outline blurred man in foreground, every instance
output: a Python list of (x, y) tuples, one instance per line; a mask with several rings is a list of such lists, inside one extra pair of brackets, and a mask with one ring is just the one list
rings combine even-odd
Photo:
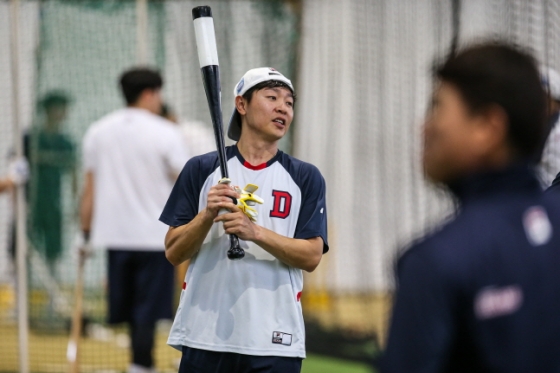
[(489, 43), (470, 47), (449, 58), (435, 72), (438, 81), (425, 125), (423, 163), (426, 176), (433, 181), (446, 185), (461, 202), (457, 217), (434, 234), (416, 244), (400, 258), (397, 269), (398, 285), (386, 352), (382, 360), (382, 372), (464, 372), (551, 373), (560, 371), (560, 278), (560, 200), (542, 192), (530, 165), (546, 133), (546, 99), (535, 63), (531, 56), (509, 45)]

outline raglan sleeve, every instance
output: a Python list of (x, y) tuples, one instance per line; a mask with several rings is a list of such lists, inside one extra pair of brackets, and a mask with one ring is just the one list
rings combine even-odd
[(451, 289), (453, 281), (447, 280), (432, 259), (413, 248), (399, 260), (397, 268), (397, 290), (392, 312), (392, 317), (386, 349), (381, 359), (380, 369), (381, 373), (434, 373), (443, 371), (445, 365), (448, 360), (449, 351), (454, 332), (454, 293)]
[(159, 220), (169, 226), (176, 227), (189, 223), (198, 213), (201, 184), (199, 181), (200, 171), (200, 161), (198, 157), (193, 157), (185, 165), (174, 185)]
[(314, 166), (307, 164), (301, 169), (302, 191), (302, 198), (301, 207), (295, 231), (294, 238), (303, 239), (307, 239), (317, 237), (321, 237), (323, 241), (323, 253), (326, 253), (329, 249), (327, 237), (327, 218), (326, 195), (326, 186), (325, 181), (318, 169)]

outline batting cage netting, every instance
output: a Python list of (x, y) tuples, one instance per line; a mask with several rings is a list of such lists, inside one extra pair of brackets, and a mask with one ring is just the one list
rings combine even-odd
[[(80, 236), (78, 207), (83, 184), (81, 157), (82, 138), (91, 123), (124, 104), (117, 87), (118, 76), (129, 67), (147, 64), (161, 69), (165, 82), (163, 95), (182, 127), (190, 128), (192, 148), (207, 142), (211, 148), (199, 147), (194, 153), (213, 150), (211, 124), (198, 63), (191, 11), (197, 5), (211, 5), (215, 23), (221, 74), (223, 111), (226, 121), (233, 107), (233, 86), (250, 67), (272, 66), (293, 80), (298, 96), (295, 119), (290, 135), (280, 143), (283, 150), (319, 167), (327, 182), (330, 251), (315, 272), (307, 275), (302, 299), (307, 327), (307, 349), (311, 352), (371, 362), (384, 343), (393, 282), (393, 267), (396, 257), (414, 239), (425, 234), (453, 213), (453, 202), (446, 192), (425, 182), (420, 164), (422, 123), (432, 88), (431, 67), (455, 48), (475, 40), (493, 38), (515, 42), (531, 50), (542, 64), (560, 71), (560, 0), (421, 0), (399, 1), (342, 0), (128, 1), (105, 0), (1, 0), (0, 13), (0, 73), (4, 89), (0, 90), (0, 179), (5, 175), (19, 140), (30, 163), (30, 178), (26, 187), (27, 257), (27, 291), (18, 291), (16, 278), (14, 201), (10, 193), (0, 194), (0, 372), (20, 372), (20, 354), (25, 347), (31, 372), (67, 372), (67, 349), (74, 298)], [(80, 346), (81, 372), (123, 372), (128, 367), (130, 341), (125, 327), (106, 324), (106, 251), (97, 247), (85, 264), (84, 325)], [(175, 372), (180, 354), (165, 344), (171, 322), (158, 323), (155, 360), (159, 372)], [(28, 308), (28, 345), (22, 347), (17, 297), (25, 294)], [(177, 295), (183, 280), (177, 276)]]

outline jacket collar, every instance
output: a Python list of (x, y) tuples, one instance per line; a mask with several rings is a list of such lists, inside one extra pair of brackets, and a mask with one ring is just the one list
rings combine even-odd
[(472, 199), (479, 198), (486, 195), (526, 192), (542, 192), (539, 182), (534, 173), (534, 168), (527, 162), (512, 165), (504, 169), (484, 172), (473, 174), (449, 184), (448, 186), (452, 193), (462, 202)]

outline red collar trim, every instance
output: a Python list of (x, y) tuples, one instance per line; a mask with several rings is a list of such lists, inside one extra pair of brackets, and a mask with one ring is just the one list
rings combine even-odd
[(266, 162), (258, 165), (253, 165), (248, 162), (245, 159), (243, 164), (244, 166), (245, 167), (252, 170), (261, 170), (267, 167), (267, 163)]

